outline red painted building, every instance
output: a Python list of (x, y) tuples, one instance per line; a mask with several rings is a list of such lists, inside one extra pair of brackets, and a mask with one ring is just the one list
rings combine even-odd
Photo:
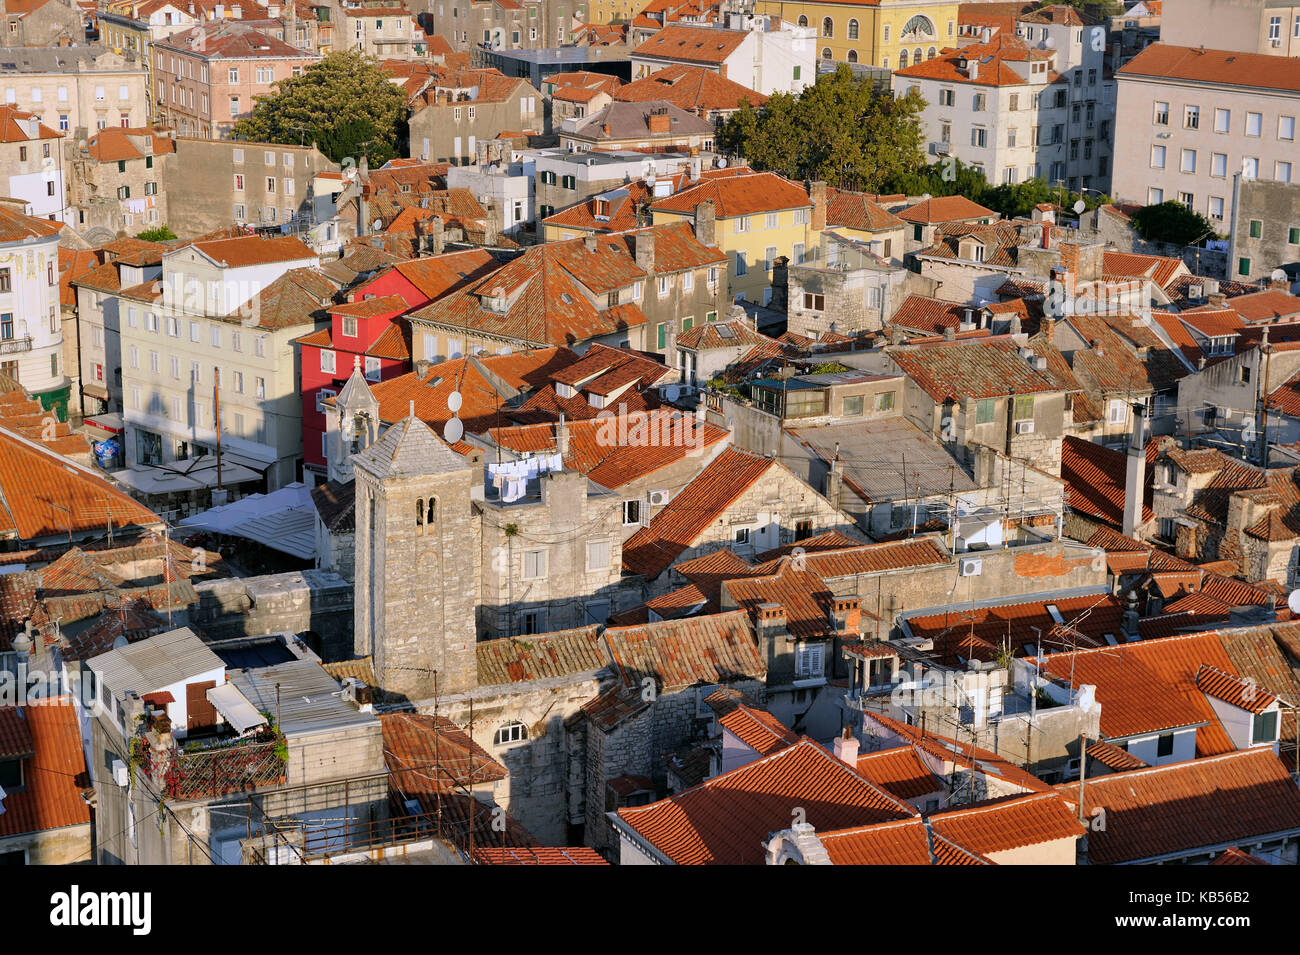
[(474, 249), (398, 263), (349, 291), (348, 301), (330, 308), (331, 326), (298, 339), (300, 347), (304, 456), (305, 467), (323, 479), (326, 468), (324, 437), (329, 426), (323, 402), (338, 393), (359, 361), (367, 380), (373, 383), (388, 380), (411, 370), (410, 325), (399, 317), (477, 279), (499, 265), (485, 250)]

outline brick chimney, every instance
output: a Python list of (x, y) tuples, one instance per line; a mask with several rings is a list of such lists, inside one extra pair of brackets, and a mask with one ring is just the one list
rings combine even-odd
[(695, 210), (694, 230), (697, 240), (705, 246), (714, 246), (716, 242), (716, 216), (715, 205), (712, 200), (706, 200), (696, 205)]
[(842, 733), (833, 742), (833, 755), (850, 767), (856, 769), (859, 747), (859, 742), (848, 727), (844, 727)]
[(652, 227), (644, 230), (638, 230), (634, 236), (634, 247), (635, 259), (637, 267), (648, 275), (653, 274), (655, 270), (655, 233)]
[(827, 184), (823, 181), (817, 181), (808, 183), (807, 187), (812, 204), (811, 221), (811, 229), (816, 232), (826, 229), (827, 201)]
[(1051, 245), (1051, 224), (1047, 222), (1043, 222), (1041, 226), (1041, 248), (1045, 250), (1050, 249)]
[(1125, 493), (1123, 517), (1123, 532), (1126, 536), (1135, 537), (1140, 526), (1146, 486), (1145, 477), (1146, 460), (1145, 451), (1145, 405), (1136, 401), (1132, 406), (1132, 427), (1127, 451)]
[(832, 624), (837, 633), (841, 634), (845, 639), (855, 639), (861, 636), (861, 616), (860, 599), (856, 597), (835, 597), (832, 601), (830, 613)]
[(668, 134), (671, 130), (671, 120), (666, 109), (662, 107), (655, 107), (650, 113), (647, 118), (647, 124), (649, 133), (654, 134)]
[(755, 629), (759, 651), (765, 658), (769, 671), (773, 669), (777, 658), (786, 652), (787, 630), (787, 617), (783, 606), (778, 603), (766, 602), (759, 605), (756, 609)]

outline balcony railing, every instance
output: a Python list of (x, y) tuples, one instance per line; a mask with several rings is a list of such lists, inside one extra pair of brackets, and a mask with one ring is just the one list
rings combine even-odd
[(14, 338), (9, 337), (7, 338), (0, 338), (0, 354), (8, 354), (29, 351), (32, 347), (32, 341), (31, 337)]
[(203, 800), (283, 784), (287, 752), (281, 734), (261, 734), (250, 739), (234, 740), (204, 749), (182, 751), (168, 735), (157, 744), (152, 743), (148, 732), (139, 736), (135, 747), (137, 759), (143, 774), (168, 797), (177, 800)]

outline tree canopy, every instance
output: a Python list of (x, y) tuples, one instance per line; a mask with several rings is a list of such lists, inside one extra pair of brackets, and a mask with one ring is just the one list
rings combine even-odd
[(1144, 206), (1133, 213), (1131, 220), (1134, 228), (1144, 239), (1167, 242), (1179, 245), (1191, 245), (1217, 234), (1216, 227), (1204, 216), (1179, 202), (1171, 200), (1159, 204)]
[(136, 234), (136, 238), (146, 241), (155, 242), (160, 242), (177, 239), (179, 237), (165, 224), (147, 229)]
[(881, 191), (915, 196), (926, 194), (934, 196), (963, 195), (991, 210), (1010, 218), (1029, 216), (1035, 206), (1044, 203), (1054, 203), (1071, 212), (1080, 199), (1089, 210), (1107, 201), (1108, 197), (1094, 191), (1076, 193), (1037, 178), (1014, 184), (991, 185), (979, 171), (952, 157), (908, 172), (885, 181)]
[(276, 82), (274, 92), (258, 99), (251, 114), (234, 124), (231, 138), (285, 144), (306, 144), (314, 141), (325, 155), (335, 162), (358, 161), (364, 155), (371, 166), (379, 166), (400, 155), (407, 135), (407, 104), (402, 89), (390, 82), (390, 76), (373, 60), (356, 51), (329, 53), (322, 61), (307, 68), (301, 75)]
[(914, 91), (897, 99), (855, 78), (849, 68), (842, 64), (836, 72), (823, 77), (799, 94), (774, 93), (760, 112), (745, 102), (728, 120), (717, 137), (721, 148), (744, 156), (753, 168), (777, 172), (794, 180), (823, 180), (838, 188), (876, 192), (884, 181), (922, 166), (922, 134), (918, 118), (926, 103)]

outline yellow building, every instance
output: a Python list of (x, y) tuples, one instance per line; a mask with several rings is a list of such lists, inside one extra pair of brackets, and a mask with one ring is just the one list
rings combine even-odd
[[(811, 196), (803, 186), (772, 173), (761, 173), (742, 168), (706, 172), (699, 182), (650, 205), (653, 225), (685, 220), (693, 223), (702, 243), (715, 246), (728, 256), (729, 287), (733, 301), (739, 298), (765, 306), (772, 299), (772, 270), (775, 259), (785, 257), (792, 263), (801, 262), (819, 248), (826, 221), (826, 184), (814, 182)], [(713, 202), (713, 225), (696, 221), (702, 203)]]
[(936, 56), (941, 49), (957, 45), (958, 3), (927, 0), (883, 0), (870, 4), (845, 0), (757, 0), (755, 12), (771, 14), (798, 25), (816, 28), (818, 35), (818, 55), (822, 58), (843, 62), (868, 64), (894, 69)]

